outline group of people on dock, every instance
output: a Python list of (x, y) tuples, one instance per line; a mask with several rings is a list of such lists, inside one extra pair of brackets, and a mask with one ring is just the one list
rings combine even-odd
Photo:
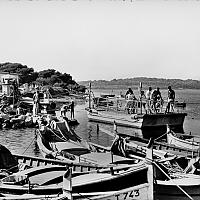
[[(127, 91), (125, 95), (127, 102), (126, 107), (128, 111), (129, 114), (130, 110), (130, 107), (134, 107), (133, 103), (134, 101), (135, 100), (140, 103), (140, 107), (141, 109), (143, 108), (146, 112), (147, 113), (156, 113), (160, 111), (164, 103), (160, 90), (160, 89), (158, 86), (154, 91), (150, 86), (146, 92), (146, 93), (142, 90), (140, 91), (140, 95), (139, 99), (136, 98), (132, 89), (130, 87)], [(175, 98), (175, 92), (170, 85), (169, 87), (168, 85), (168, 94), (167, 103), (165, 111), (165, 113), (169, 113), (171, 111), (173, 112), (174, 110)]]

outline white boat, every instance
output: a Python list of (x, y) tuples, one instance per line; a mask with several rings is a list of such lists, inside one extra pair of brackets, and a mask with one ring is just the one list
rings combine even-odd
[[(31, 170), (26, 170), (21, 173), (14, 174), (1, 180), (0, 187), (0, 191), (3, 197), (0, 197), (0, 200), (16, 200), (35, 199), (39, 200), (46, 199), (52, 199), (56, 200), (67, 199), (67, 200), (72, 199), (84, 200), (88, 199), (115, 200), (153, 200), (153, 170), (151, 162), (141, 161), (133, 165), (128, 165), (121, 167), (116, 167), (104, 169), (96, 171), (77, 173), (68, 168), (66, 172), (63, 173), (64, 167), (56, 166), (47, 166), (44, 168), (39, 167)], [(58, 191), (63, 191), (63, 195), (58, 195)], [(51, 173), (57, 173), (56, 177)], [(63, 174), (63, 179), (61, 181), (61, 174)], [(53, 190), (48, 190), (53, 186)], [(24, 194), (29, 191), (29, 194)], [(49, 176), (45, 175), (46, 172)], [(9, 190), (10, 194), (7, 193)]]
[[(132, 165), (102, 169), (97, 171), (85, 172), (73, 172), (71, 178), (72, 190), (72, 194), (79, 199), (84, 198), (105, 194), (115, 193), (119, 191), (127, 191), (127, 188), (132, 188), (136, 186), (142, 185), (144, 189), (148, 182), (148, 169), (144, 162), (140, 161), (139, 163)], [(66, 166), (61, 166), (51, 165), (49, 166), (32, 168), (16, 173), (4, 178), (0, 182), (0, 193), (6, 197), (6, 194), (17, 195), (21, 195), (27, 193), (38, 195), (50, 195), (57, 194), (62, 191), (63, 183), (63, 176), (66, 171)], [(132, 195), (138, 196), (141, 195), (139, 191), (135, 191)]]
[[(51, 197), (49, 194), (36, 196), (37, 192), (42, 190), (46, 191), (50, 188), (51, 184), (55, 184), (58, 179), (56, 178), (45, 176), (45, 179), (39, 179), (42, 184), (30, 185), (31, 189), (27, 186), (12, 184), (5, 186), (9, 181), (16, 180), (22, 184), (23, 178), (27, 180), (27, 173), (23, 172), (24, 176), (21, 176), (21, 180), (17, 179), (5, 178), (0, 188), (2, 192), (8, 190), (14, 190), (20, 192), (30, 190), (32, 193), (19, 196), (13, 196), (10, 194), (3, 196), (0, 200), (39, 199), (45, 199), (45, 198), (57, 200), (72, 199), (87, 200), (85, 199), (111, 200), (122, 200), (126, 199), (139, 200), (176, 200), (181, 199), (185, 200), (187, 199), (200, 200), (200, 175), (178, 173), (176, 174), (172, 173), (173, 177), (168, 175), (162, 167), (156, 162), (152, 160), (152, 152), (147, 151), (147, 154), (151, 155), (145, 162), (141, 162), (131, 167), (129, 166), (106, 169), (90, 172), (85, 172), (76, 174), (65, 172), (63, 178), (63, 182), (59, 179), (62, 183), (54, 186), (58, 191), (63, 190), (63, 195)], [(57, 169), (57, 166), (44, 169), (41, 168), (37, 170), (40, 173), (32, 173), (32, 180), (33, 180), (44, 171), (50, 169)], [(62, 167), (59, 173), (59, 178), (62, 172)], [(160, 173), (153, 173), (160, 169)], [(156, 167), (153, 171), (152, 165)], [(29, 176), (31, 181), (30, 171), (29, 169)], [(23, 191), (19, 189), (23, 187)]]
[(142, 128), (143, 120), (142, 118), (134, 118), (134, 115), (121, 114), (114, 112), (98, 111), (94, 109), (89, 109), (91, 110), (87, 111), (88, 120), (90, 121), (104, 123), (112, 124), (116, 123), (116, 125), (121, 126), (128, 127), (137, 128), (141, 129)]
[(194, 137), (191, 135), (190, 139), (182, 139), (184, 136), (184, 134), (179, 134), (174, 132), (170, 130), (168, 130), (167, 133), (167, 140), (168, 144), (171, 144), (178, 147), (184, 148), (190, 150), (194, 150), (194, 151), (199, 149), (200, 147), (200, 143), (195, 141)]

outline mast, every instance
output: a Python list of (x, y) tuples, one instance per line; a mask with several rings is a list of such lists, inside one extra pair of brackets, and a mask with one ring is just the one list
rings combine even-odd
[(141, 93), (142, 89), (142, 82), (140, 82), (140, 89), (139, 87), (140, 91), (140, 112), (142, 115), (142, 91)]
[(91, 109), (91, 81), (89, 84), (89, 109)]

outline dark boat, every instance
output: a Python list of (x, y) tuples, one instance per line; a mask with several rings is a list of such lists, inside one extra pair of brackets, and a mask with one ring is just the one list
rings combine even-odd
[(40, 150), (43, 156), (43, 157), (57, 159), (62, 160), (66, 162), (73, 163), (87, 163), (92, 164), (96, 166), (100, 166), (104, 167), (114, 165), (126, 164), (130, 164), (135, 161), (131, 159), (125, 159), (120, 156), (114, 155), (110, 152), (110, 148), (108, 148), (88, 142), (79, 137), (75, 132), (71, 130), (66, 121), (60, 121), (58, 122), (54, 122), (53, 129), (47, 126), (43, 126), (39, 129), (37, 129), (36, 136), (37, 143)]

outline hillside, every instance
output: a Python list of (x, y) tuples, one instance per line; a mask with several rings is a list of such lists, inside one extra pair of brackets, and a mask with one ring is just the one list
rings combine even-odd
[(66, 73), (62, 73), (54, 69), (50, 69), (44, 70), (37, 72), (35, 72), (33, 68), (28, 67), (19, 63), (12, 63), (6, 62), (8, 63), (0, 63), (0, 72), (18, 73), (19, 77), (19, 84), (21, 85), (25, 83), (32, 84), (37, 84), (35, 85), (54, 87), (59, 87), (70, 90), (85, 92), (85, 88), (78, 84), (73, 79), (71, 75)]
[(150, 86), (153, 88), (160, 87), (161, 89), (165, 89), (170, 85), (175, 89), (200, 89), (200, 81), (196, 80), (189, 79), (185, 80), (177, 79), (172, 79), (156, 78), (138, 77), (134, 77), (136, 78), (120, 79), (115, 79), (108, 81), (104, 80), (84, 81), (79, 82), (79, 84), (83, 85), (86, 87), (88, 87), (90, 82), (91, 82), (92, 88), (95, 89), (125, 89), (130, 87), (134, 89), (137, 89), (139, 86), (141, 81), (144, 89), (148, 88)]

